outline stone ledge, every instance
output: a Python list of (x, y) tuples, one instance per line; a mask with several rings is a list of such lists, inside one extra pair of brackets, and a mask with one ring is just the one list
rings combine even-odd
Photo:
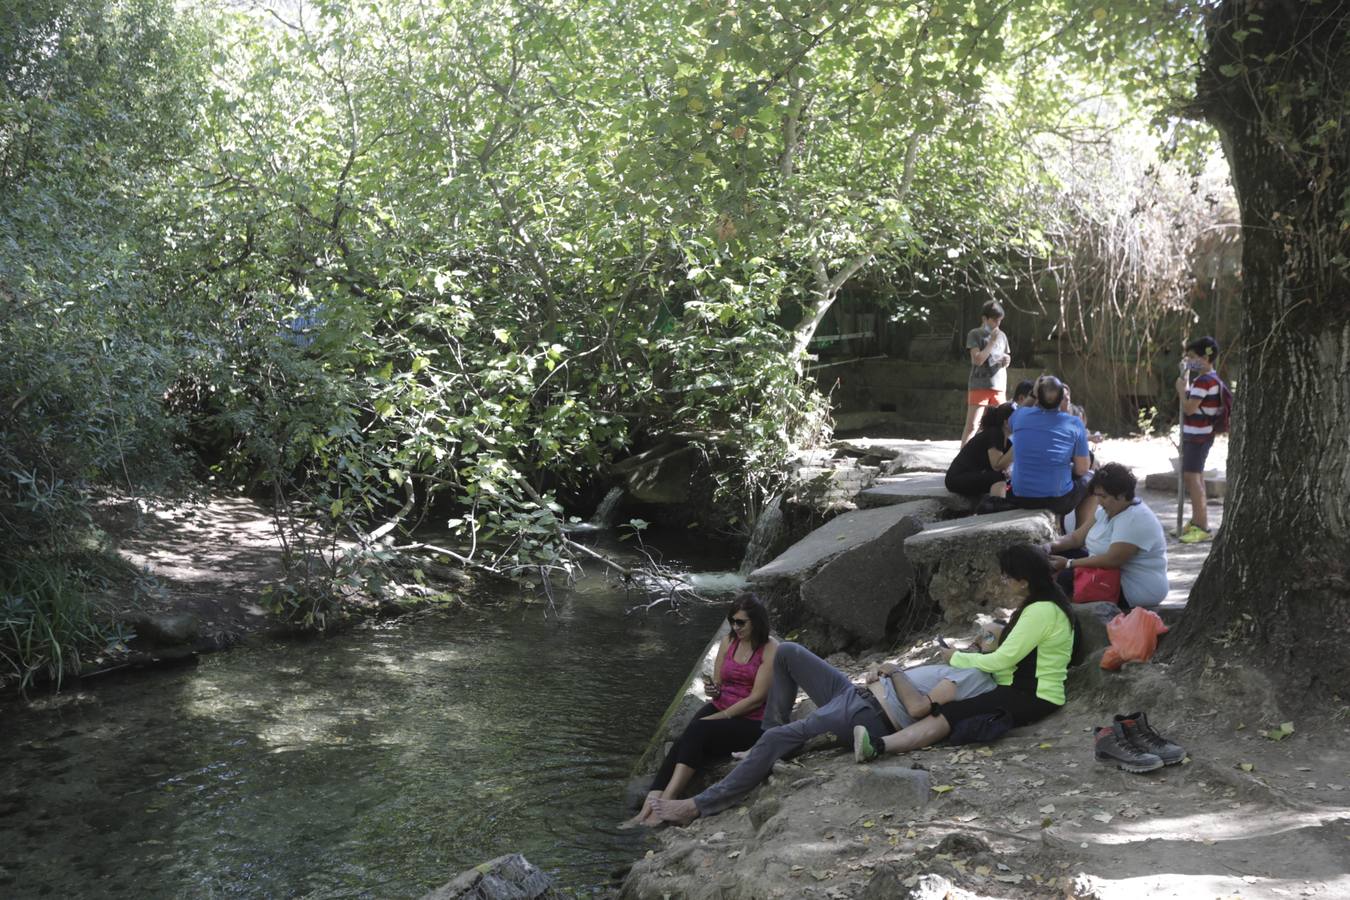
[(973, 506), (971, 499), (949, 492), (945, 486), (945, 475), (941, 473), (918, 472), (878, 478), (874, 485), (860, 492), (855, 501), (860, 508), (871, 508), (931, 499), (942, 504), (945, 509), (961, 513), (969, 513)]

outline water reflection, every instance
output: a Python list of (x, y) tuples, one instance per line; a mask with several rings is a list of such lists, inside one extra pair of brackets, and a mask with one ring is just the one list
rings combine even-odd
[(519, 850), (575, 888), (595, 886), (642, 851), (640, 835), (617, 831), (619, 789), (627, 771), (721, 612), (695, 609), (688, 623), (664, 613), (626, 616), (623, 590), (597, 577), (558, 595), (560, 617), (547, 620), (538, 606), (396, 623), (329, 640), (244, 649), (205, 658), (195, 669), (145, 674), (6, 714), (0, 733), (0, 893), (9, 896), (281, 896), (370, 897), (416, 896), (463, 869), (506, 851)]

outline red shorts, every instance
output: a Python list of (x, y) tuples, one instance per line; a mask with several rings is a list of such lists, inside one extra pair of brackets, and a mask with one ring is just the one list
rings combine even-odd
[(973, 389), (968, 391), (968, 398), (967, 402), (969, 406), (1000, 406), (1005, 400), (1003, 391), (992, 389)]

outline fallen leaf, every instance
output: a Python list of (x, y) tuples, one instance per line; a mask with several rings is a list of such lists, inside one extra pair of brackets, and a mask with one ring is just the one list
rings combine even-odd
[(931, 787), (931, 790), (935, 793), (942, 794), (954, 790), (953, 785), (939, 785)]
[(729, 859), (735, 859), (740, 856), (742, 851), (738, 850), (728, 852), (727, 857)]
[(1092, 816), (1093, 819), (1104, 824), (1111, 822), (1113, 818), (1111, 814), (1103, 812)]
[(1043, 742), (1038, 745), (1038, 749), (1046, 750), (1052, 748), (1053, 744), (1049, 742)]
[(862, 822), (862, 828), (869, 829), (875, 827), (875, 822), (871, 820)]
[(1240, 763), (1238, 767), (1245, 772), (1250, 772), (1254, 771), (1255, 766), (1251, 763)]

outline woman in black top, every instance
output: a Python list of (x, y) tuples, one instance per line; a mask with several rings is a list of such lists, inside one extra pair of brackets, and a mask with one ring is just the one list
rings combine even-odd
[(980, 423), (980, 429), (961, 449), (947, 470), (945, 481), (946, 489), (958, 495), (973, 497), (988, 495), (1004, 496), (1000, 486), (1005, 483), (1007, 469), (1011, 462), (1009, 432), (1006, 426), (1015, 407), (1012, 403), (1006, 403), (986, 412)]

